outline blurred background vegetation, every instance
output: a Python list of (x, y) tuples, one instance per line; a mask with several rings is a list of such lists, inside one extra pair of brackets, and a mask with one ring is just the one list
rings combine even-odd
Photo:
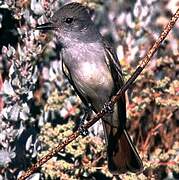
[[(51, 33), (45, 33), (35, 30), (35, 26), (44, 22), (62, 5), (72, 1), (66, 0), (5, 0), (0, 2), (0, 180), (8, 180), (15, 179), (32, 164), (63, 140), (67, 136), (77, 129), (84, 112), (84, 106), (62, 74), (59, 54), (60, 50), (56, 45)], [(100, 122), (96, 123), (89, 131), (89, 136), (82, 138), (78, 138), (45, 164), (28, 179), (72, 179), (139, 179), (179, 179), (179, 63), (179, 21), (176, 25), (158, 50), (153, 59), (127, 92), (127, 127), (131, 136), (139, 151), (144, 163), (144, 171), (139, 174), (128, 173), (118, 176), (114, 176), (108, 172), (107, 166), (105, 145), (102, 127)], [(120, 62), (122, 66), (125, 80), (127, 80), (135, 69), (140, 60), (155, 40), (179, 5), (177, 0), (101, 0), (77, 0), (90, 8), (93, 20), (103, 36), (114, 45)]]

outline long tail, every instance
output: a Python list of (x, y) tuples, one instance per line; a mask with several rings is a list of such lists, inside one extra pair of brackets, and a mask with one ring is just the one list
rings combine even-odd
[(126, 130), (121, 131), (123, 132), (119, 132), (118, 133), (117, 128), (115, 128), (106, 123), (103, 124), (105, 129), (107, 141), (108, 142), (107, 149), (108, 165), (109, 171), (113, 174), (117, 174), (124, 173), (128, 171), (134, 172), (134, 173), (142, 171), (143, 167), (142, 161), (139, 156), (133, 144), (131, 139)]

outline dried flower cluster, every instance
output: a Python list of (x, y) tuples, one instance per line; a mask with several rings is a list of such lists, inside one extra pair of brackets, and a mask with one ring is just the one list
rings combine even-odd
[[(45, 22), (59, 6), (71, 0), (16, 0), (5, 0), (0, 2), (0, 179), (15, 179), (33, 163), (77, 128), (83, 115), (83, 105), (61, 72), (61, 65), (58, 51), (51, 33), (47, 34), (35, 30), (35, 25)], [(141, 174), (130, 174), (120, 175), (121, 179), (179, 179), (179, 173), (179, 60), (179, 22), (176, 26), (172, 31), (167, 39), (159, 49), (153, 60), (135, 83), (128, 91), (127, 107), (129, 132), (137, 146), (143, 159), (145, 168)], [(138, 63), (139, 58), (143, 57), (146, 51), (151, 45), (171, 16), (179, 5), (177, 0), (172, 1), (142, 0), (131, 1), (125, 0), (75, 0), (90, 7), (93, 18), (100, 31), (116, 48), (118, 57), (123, 69), (125, 79), (129, 78)], [(90, 128), (90, 137), (79, 138), (65, 148), (65, 150), (46, 163), (38, 172), (33, 174), (29, 179), (75, 179), (120, 179), (108, 173), (105, 152), (104, 136), (100, 122)]]

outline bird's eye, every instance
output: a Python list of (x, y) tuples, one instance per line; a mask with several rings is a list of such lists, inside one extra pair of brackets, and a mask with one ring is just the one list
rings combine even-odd
[(65, 19), (65, 21), (68, 25), (69, 24), (73, 22), (73, 18), (69, 18), (69, 17)]

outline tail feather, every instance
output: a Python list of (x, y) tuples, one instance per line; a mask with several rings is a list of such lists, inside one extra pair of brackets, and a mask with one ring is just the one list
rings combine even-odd
[[(105, 124), (106, 132), (106, 137), (108, 142), (107, 151), (108, 161), (108, 165), (109, 171), (113, 174), (117, 174), (124, 173), (128, 171), (134, 172), (134, 173), (142, 171), (143, 167), (142, 161), (141, 160), (133, 144), (131, 139), (126, 130), (121, 131), (123, 132), (119, 132), (118, 133), (117, 128), (115, 128)], [(110, 128), (110, 132), (109, 130)]]

